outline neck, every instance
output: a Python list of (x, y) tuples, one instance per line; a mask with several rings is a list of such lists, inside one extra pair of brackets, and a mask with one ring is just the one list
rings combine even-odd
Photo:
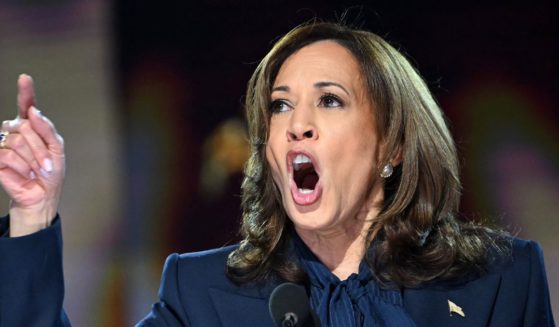
[(321, 232), (317, 231), (294, 228), (303, 241), (320, 261), (336, 276), (341, 280), (346, 280), (352, 273), (358, 273), (360, 264), (366, 252), (366, 234), (371, 223), (371, 219), (358, 219), (344, 228), (340, 228), (332, 231)]
[(295, 226), (295, 230), (303, 241), (320, 261), (336, 276), (341, 280), (347, 279), (351, 274), (359, 272), (359, 266), (367, 250), (366, 248), (367, 242), (366, 237), (373, 220), (376, 218), (380, 211), (380, 205), (383, 200), (383, 196), (382, 183), (374, 183), (362, 207), (353, 215), (353, 218), (346, 219), (343, 223), (327, 230), (320, 230), (302, 229)]

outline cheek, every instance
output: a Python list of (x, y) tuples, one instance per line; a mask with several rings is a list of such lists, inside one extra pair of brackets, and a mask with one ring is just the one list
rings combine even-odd
[(377, 157), (379, 148), (378, 145), (378, 139), (376, 129), (374, 125), (373, 120), (372, 114), (366, 114), (356, 125), (356, 130), (361, 132), (355, 135), (354, 142), (355, 146), (361, 155), (359, 156), (364, 160), (370, 165), (374, 167)]
[(275, 151), (279, 150), (275, 147), (274, 147), (273, 143), (270, 139), (266, 146), (265, 154), (267, 163), (271, 171), (273, 179), (277, 186), (279, 187), (279, 182), (281, 181), (280, 174), (280, 170), (278, 153)]
[(343, 131), (348, 133), (339, 133), (339, 136), (332, 140), (332, 144), (331, 149), (339, 149), (334, 153), (330, 153), (330, 159), (337, 167), (335, 171), (342, 184), (346, 185), (349, 189), (354, 190), (358, 188), (362, 192), (362, 183), (368, 184), (376, 167), (376, 160), (378, 148), (377, 140), (374, 132), (369, 124), (361, 123), (356, 123), (346, 126), (349, 127)]
[(365, 164), (364, 160), (369, 164), (375, 161), (376, 153), (378, 149), (377, 138), (370, 123), (366, 123), (361, 121), (355, 121), (342, 126), (338, 123), (337, 129), (330, 131), (328, 146), (330, 154), (329, 157), (333, 160), (341, 164), (343, 162), (348, 165), (352, 166)]

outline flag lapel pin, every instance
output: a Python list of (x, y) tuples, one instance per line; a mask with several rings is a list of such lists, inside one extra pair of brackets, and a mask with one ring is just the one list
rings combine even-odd
[(449, 300), (448, 299), (449, 313), (451, 317), (454, 314), (452, 313), (459, 315), (463, 317), (465, 317), (465, 314), (462, 308), (453, 302)]

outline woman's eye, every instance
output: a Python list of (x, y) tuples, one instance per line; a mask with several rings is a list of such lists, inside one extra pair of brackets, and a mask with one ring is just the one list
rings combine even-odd
[(344, 106), (344, 104), (342, 100), (337, 96), (333, 94), (325, 94), (320, 97), (319, 104), (319, 106), (329, 108), (339, 108)]
[(273, 100), (270, 105), (270, 109), (272, 113), (279, 113), (288, 111), (290, 108), (288, 104), (287, 104), (285, 100)]

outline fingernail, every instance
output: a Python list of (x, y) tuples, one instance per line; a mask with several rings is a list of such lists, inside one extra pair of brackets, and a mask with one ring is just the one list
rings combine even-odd
[(29, 175), (30, 179), (34, 180), (35, 178), (36, 180), (36, 175), (34, 171), (31, 171)]
[(52, 160), (47, 158), (48, 159), (44, 159), (43, 164), (41, 169), (42, 169), (48, 173), (52, 173), (53, 169), (53, 164)]
[(43, 115), (40, 110), (39, 110), (34, 106), (32, 106), (31, 109), (34, 115), (35, 114), (37, 116), (42, 118), (43, 116)]
[(13, 120), (9, 120), (7, 123), (8, 127), (10, 128), (14, 128), (18, 127), (21, 121), (19, 118), (20, 117), (15, 117), (17, 118)]
[(39, 110), (36, 107), (32, 106), (31, 109), (33, 113), (34, 114), (38, 117), (42, 119), (43, 121), (48, 122), (48, 120), (46, 116)]
[(52, 174), (50, 173), (45, 170), (46, 169), (40, 168), (41, 175), (46, 178), (47, 178)]

